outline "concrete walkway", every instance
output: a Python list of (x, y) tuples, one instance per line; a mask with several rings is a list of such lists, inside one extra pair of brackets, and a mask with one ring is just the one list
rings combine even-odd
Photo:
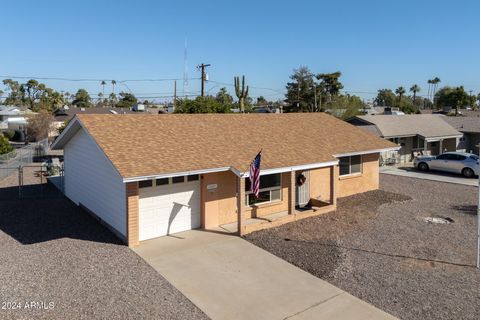
[(193, 230), (144, 242), (133, 250), (138, 254), (212, 319), (335, 319), (395, 319), (394, 317), (308, 273), (236, 236), (204, 231)]
[(442, 172), (436, 171), (431, 171), (423, 172), (416, 169), (412, 167), (395, 167), (385, 166), (380, 168), (380, 173), (408, 177), (428, 180), (458, 184), (472, 186), (478, 186), (478, 179), (474, 178), (465, 178), (460, 175)]

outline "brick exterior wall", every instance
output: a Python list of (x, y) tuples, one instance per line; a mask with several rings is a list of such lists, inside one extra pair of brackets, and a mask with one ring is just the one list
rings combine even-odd
[(127, 222), (127, 240), (128, 246), (134, 246), (139, 244), (139, 196), (138, 183), (136, 182), (126, 183), (126, 188)]

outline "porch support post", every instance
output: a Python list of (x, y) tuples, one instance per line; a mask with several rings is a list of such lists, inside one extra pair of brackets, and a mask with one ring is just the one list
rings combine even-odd
[(289, 174), (288, 193), (288, 214), (295, 214), (296, 210), (295, 211), (296, 201), (296, 181), (295, 177), (296, 175), (295, 171), (291, 171)]
[(237, 177), (237, 214), (238, 232), (238, 236), (242, 236), (244, 232), (243, 227), (244, 227), (244, 223), (245, 201), (245, 178), (241, 177)]
[(443, 154), (443, 140), (441, 140), (443, 139), (439, 140), (439, 154)]
[(337, 173), (336, 166), (331, 166), (330, 169), (330, 202), (332, 205), (336, 205), (337, 198), (336, 195), (336, 183), (338, 179), (337, 178)]

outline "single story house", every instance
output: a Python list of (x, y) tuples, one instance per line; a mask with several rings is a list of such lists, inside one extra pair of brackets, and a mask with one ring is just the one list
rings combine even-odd
[(444, 121), (442, 115), (430, 114), (415, 114), (413, 115), (362, 115), (353, 117), (347, 120), (347, 122), (378, 136), (393, 142), (401, 147), (398, 151), (381, 153), (382, 163), (392, 162), (392, 158), (396, 162), (404, 162), (413, 161), (413, 152), (420, 152), (433, 155), (437, 155), (447, 151), (456, 151), (463, 134)]
[[(68, 198), (100, 219), (131, 247), (141, 241), (195, 228), (218, 230), (221, 225), (233, 224), (240, 235), (263, 228), (335, 210), (337, 198), (376, 189), (379, 185), (379, 154), (387, 150), (396, 150), (399, 146), (324, 113), (294, 113), (290, 114), (204, 114), (186, 115), (182, 114), (156, 115), (99, 115), (77, 114), (53, 144), (52, 149), (64, 149), (64, 192)], [(249, 186), (249, 165), (260, 150), (262, 155), (259, 199), (252, 196)], [(272, 215), (279, 218), (267, 224)]]
[(66, 106), (66, 105), (53, 111), (53, 116), (52, 129), (48, 136), (53, 137), (58, 136), (58, 129), (63, 126), (66, 121), (70, 121), (75, 115), (80, 114), (123, 114), (130, 113), (134, 114), (135, 112), (127, 108), (103, 107), (95, 107), (83, 108), (72, 106)]
[(447, 116), (442, 118), (445, 121), (455, 129), (463, 134), (463, 137), (460, 138), (457, 150), (464, 152), (479, 154), (480, 140), (480, 117), (476, 116), (460, 116), (456, 117), (452, 116)]
[(6, 105), (0, 107), (0, 129), (5, 130), (15, 130), (24, 131), (27, 126), (27, 119), (25, 115), (29, 114), (30, 110), (28, 109), (24, 111), (20, 108), (16, 106)]

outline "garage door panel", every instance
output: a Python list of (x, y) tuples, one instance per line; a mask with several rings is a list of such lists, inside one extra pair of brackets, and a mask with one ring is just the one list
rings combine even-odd
[(200, 227), (201, 223), (200, 214), (200, 190), (199, 181), (194, 182), (165, 185), (156, 187), (140, 189), (139, 210), (139, 237), (141, 241), (144, 240)]

